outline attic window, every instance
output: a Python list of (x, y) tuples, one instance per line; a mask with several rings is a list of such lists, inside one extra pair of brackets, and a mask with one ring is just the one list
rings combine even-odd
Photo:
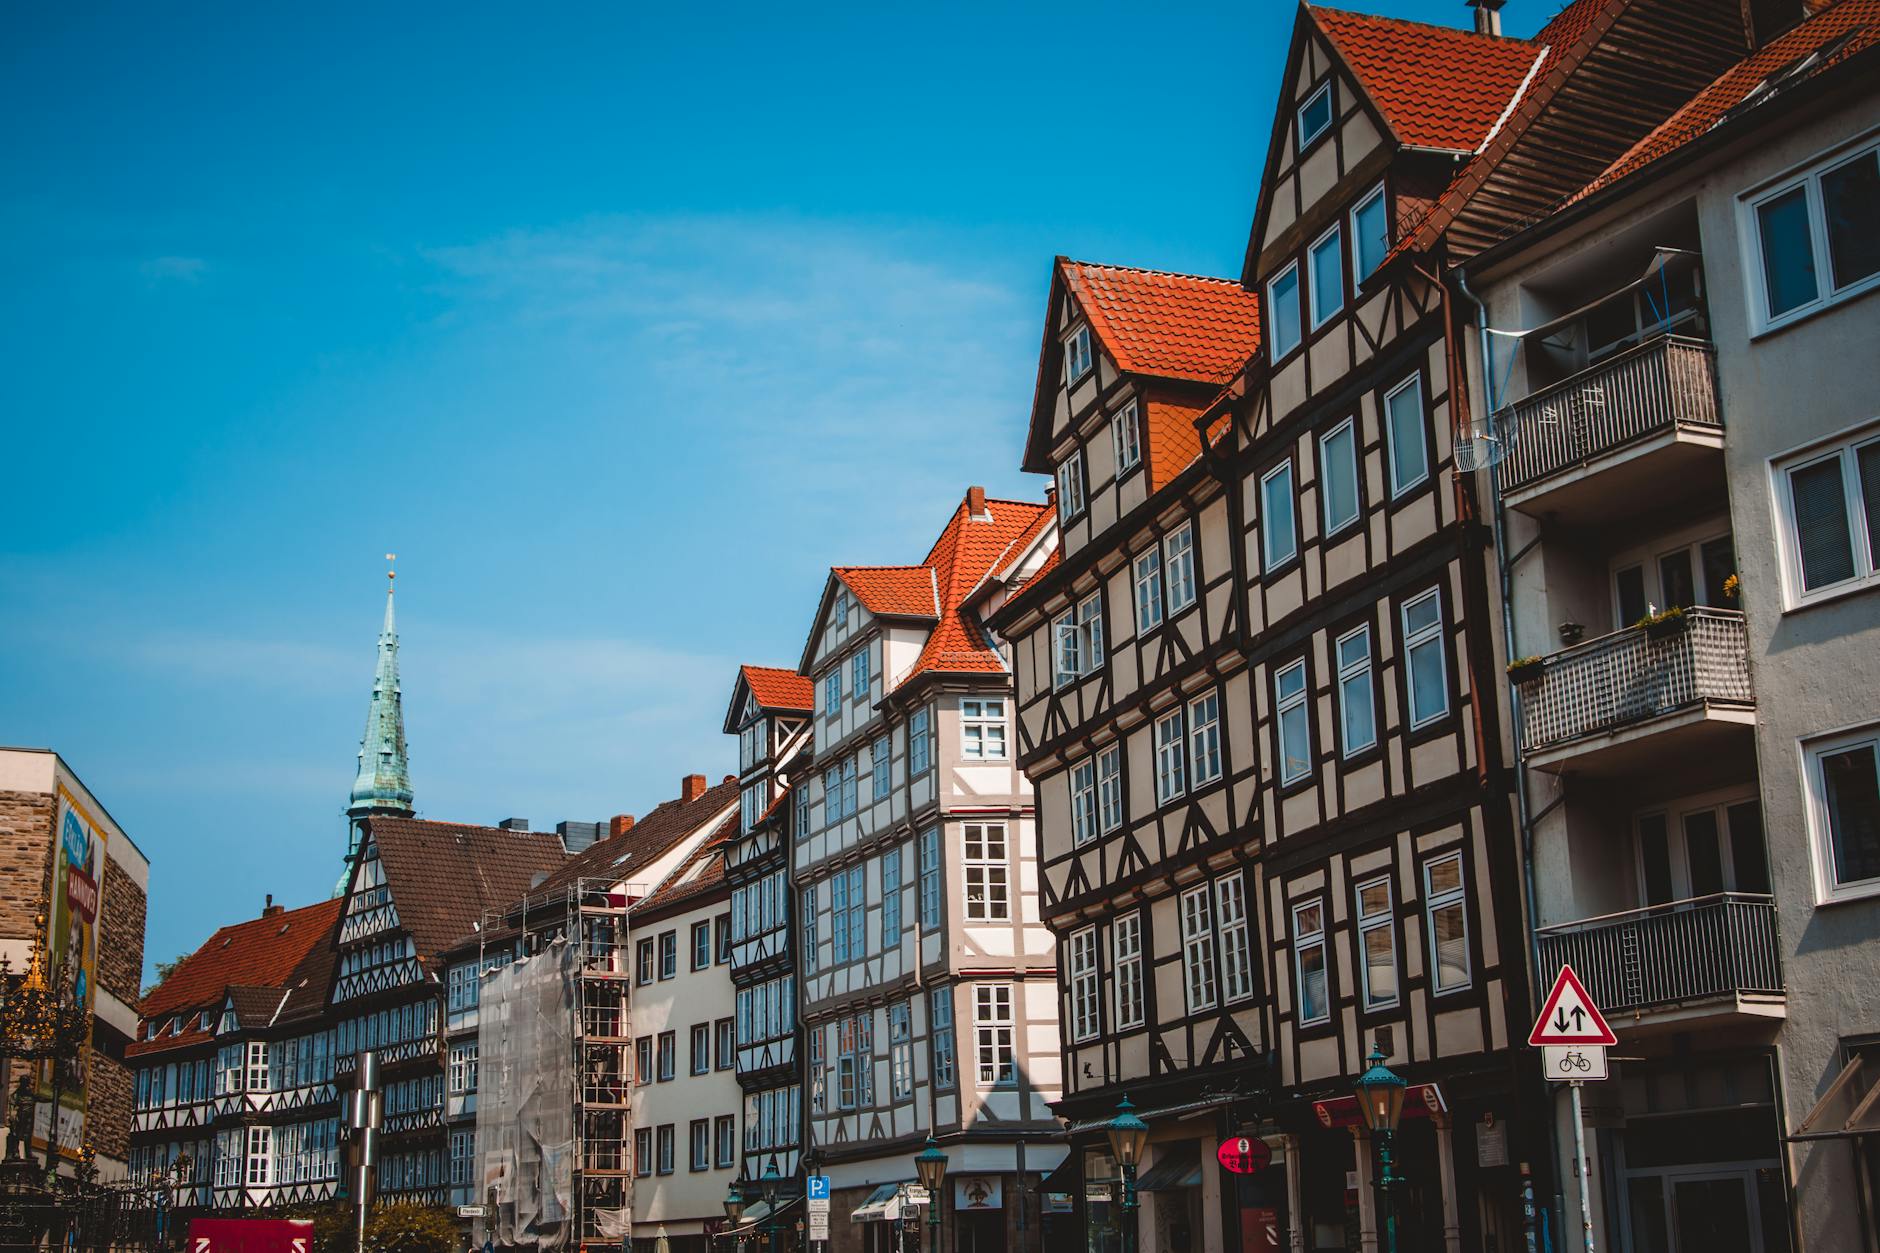
[(1333, 119), (1332, 84), (1328, 81), (1307, 98), (1299, 110), (1297, 117), (1299, 141), (1298, 146), (1302, 151), (1330, 128)]
[(1086, 325), (1079, 327), (1067, 338), (1065, 352), (1067, 382), (1075, 383), (1092, 370), (1093, 358), (1090, 328)]

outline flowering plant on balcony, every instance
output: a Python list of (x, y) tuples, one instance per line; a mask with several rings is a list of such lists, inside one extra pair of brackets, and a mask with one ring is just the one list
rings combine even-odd
[(1518, 685), (1538, 680), (1542, 675), (1544, 664), (1543, 658), (1537, 655), (1529, 655), (1511, 661), (1507, 667), (1507, 672), (1512, 682)]
[(1682, 633), (1689, 626), (1683, 607), (1673, 606), (1664, 610), (1648, 613), (1633, 625), (1642, 627), (1649, 638), (1656, 640), (1667, 639)]
[(1722, 590), (1725, 597), (1732, 601), (1736, 601), (1740, 598), (1741, 588), (1741, 581), (1739, 575), (1733, 572), (1726, 577), (1722, 585)]

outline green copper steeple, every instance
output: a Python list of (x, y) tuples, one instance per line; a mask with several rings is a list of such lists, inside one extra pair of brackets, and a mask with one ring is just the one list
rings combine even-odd
[(398, 664), (398, 639), (395, 627), (392, 581), (396, 574), (389, 571), (384, 624), (379, 640), (374, 686), (358, 760), (358, 771), (351, 793), (348, 815), (354, 819), (373, 814), (412, 815), (413, 795), (409, 779)]

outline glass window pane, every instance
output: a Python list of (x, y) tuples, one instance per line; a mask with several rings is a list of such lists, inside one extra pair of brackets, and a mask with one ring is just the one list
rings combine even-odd
[(1328, 1015), (1325, 958), (1323, 945), (1314, 945), (1299, 951), (1300, 975), (1300, 1017), (1302, 1021), (1315, 1022), (1323, 1019)]
[(1461, 881), (1461, 864), (1458, 858), (1450, 857), (1439, 861), (1430, 863), (1427, 868), (1427, 890), (1430, 895), (1436, 895), (1459, 888)]
[(1666, 904), (1673, 899), (1674, 892), (1671, 876), (1665, 815), (1651, 814), (1640, 818), (1638, 826), (1644, 882), (1643, 887), (1646, 905)]
[(1867, 536), (1870, 570), (1880, 570), (1880, 442), (1872, 442), (1856, 449), (1857, 473), (1863, 505)]
[(1312, 318), (1315, 327), (1321, 325), (1342, 307), (1344, 298), (1342, 245), (1339, 231), (1335, 230), (1312, 247), (1310, 254), (1312, 289)]
[(1389, 926), (1379, 926), (1363, 931), (1363, 945), (1365, 954), (1367, 1000), (1370, 1005), (1393, 1003), (1397, 998), (1396, 975), (1393, 948), (1393, 932)]
[(1347, 753), (1354, 753), (1370, 747), (1375, 743), (1375, 711), (1369, 670), (1340, 681), (1340, 699), (1343, 722), (1343, 744)]
[(1875, 745), (1870, 743), (1821, 757), (1821, 765), (1835, 882), (1842, 885), (1880, 877), (1880, 779), (1877, 775)]
[(1304, 147), (1329, 127), (1332, 116), (1332, 99), (1329, 84), (1309, 98), (1302, 108), (1299, 117), (1300, 145)]
[(1271, 323), (1272, 355), (1275, 360), (1283, 356), (1299, 343), (1302, 335), (1298, 268), (1294, 266), (1277, 278), (1269, 287), (1268, 315)]
[(1775, 317), (1815, 300), (1819, 293), (1811, 237), (1805, 186), (1798, 186), (1757, 206), (1757, 220), (1762, 252), (1769, 316)]
[(1300, 705), (1283, 711), (1280, 716), (1281, 781), (1290, 782), (1305, 775), (1310, 769), (1309, 731), (1306, 706)]
[(1262, 522), (1265, 565), (1269, 569), (1291, 558), (1295, 554), (1296, 538), (1293, 511), (1292, 474), (1290, 464), (1281, 466), (1262, 482)]
[(1828, 240), (1833, 289), (1840, 290), (1880, 271), (1880, 233), (1875, 230), (1880, 221), (1880, 153), (1870, 152), (1822, 175), (1821, 188)]
[(1645, 615), (1645, 598), (1642, 566), (1630, 566), (1615, 573), (1615, 583), (1617, 598), (1617, 610), (1615, 626), (1621, 628), (1632, 625)]
[(1704, 543), (1700, 549), (1700, 560), (1703, 572), (1704, 604), (1719, 608), (1737, 608), (1723, 590), (1724, 581), (1736, 570), (1732, 537), (1726, 536)]
[(1659, 608), (1688, 607), (1694, 603), (1694, 591), (1691, 555), (1688, 548), (1664, 555), (1659, 558), (1660, 593), (1664, 602)]
[(1353, 424), (1346, 424), (1324, 438), (1321, 445), (1325, 495), (1324, 510), (1327, 532), (1334, 531), (1354, 521), (1359, 514), (1358, 483)]
[(1432, 926), (1436, 953), (1435, 987), (1440, 990), (1466, 985), (1469, 980), (1469, 963), (1463, 905), (1459, 902), (1432, 911)]
[(1693, 898), (1707, 896), (1723, 891), (1724, 887), (1718, 821), (1715, 811), (1702, 811), (1685, 815), (1683, 820), (1686, 854)]
[(1804, 590), (1812, 590), (1851, 578), (1855, 572), (1840, 460), (1838, 455), (1789, 472), (1789, 480)]
[(1420, 385), (1414, 379), (1409, 386), (1402, 387), (1388, 396), (1386, 403), (1389, 428), (1393, 492), (1400, 493), (1426, 478), (1428, 471), (1426, 438)]
[(1759, 804), (1752, 801), (1730, 806), (1727, 811), (1735, 891), (1749, 893), (1770, 893), (1763, 825)]
[(1301, 692), (1305, 684), (1305, 669), (1303, 663), (1295, 663), (1280, 672), (1276, 679), (1276, 690), (1279, 697), (1283, 699)]
[(1386, 199), (1381, 189), (1357, 209), (1353, 218), (1354, 278), (1360, 281), (1377, 268), (1388, 251), (1388, 226), (1386, 214)]

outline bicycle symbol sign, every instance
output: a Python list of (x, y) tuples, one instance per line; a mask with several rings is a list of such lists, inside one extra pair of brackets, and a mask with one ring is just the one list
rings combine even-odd
[(1584, 1082), (1608, 1079), (1606, 1049), (1602, 1046), (1560, 1045), (1543, 1047), (1543, 1071), (1546, 1078), (1555, 1081), (1577, 1081)]

